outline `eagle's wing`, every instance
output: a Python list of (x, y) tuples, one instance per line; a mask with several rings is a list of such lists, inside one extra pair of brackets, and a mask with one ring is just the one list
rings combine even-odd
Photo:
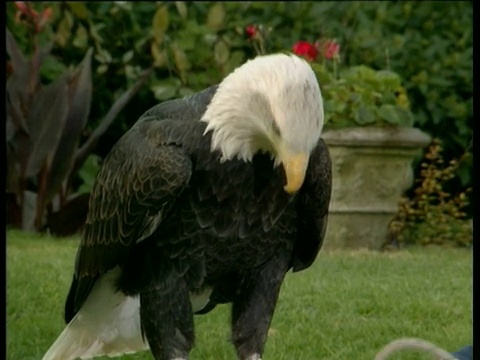
[(67, 322), (73, 317), (86, 299), (98, 277), (122, 262), (133, 246), (151, 235), (162, 221), (162, 216), (188, 182), (192, 172), (192, 163), (181, 147), (182, 133), (193, 130), (194, 122), (166, 120), (159, 121), (152, 116), (138, 123), (121, 138), (106, 158), (98, 175), (91, 195), (89, 208), (83, 236), (77, 254), (74, 277), (65, 308), (65, 318)]
[(295, 244), (293, 257), (292, 261), (293, 271), (299, 271), (309, 267), (313, 262), (317, 256), (323, 244), (328, 218), (328, 210), (331, 194), (332, 181), (331, 180), (331, 161), (328, 148), (322, 138), (311, 155), (306, 175), (305, 181), (299, 194), (299, 199), (297, 211), (297, 238)]

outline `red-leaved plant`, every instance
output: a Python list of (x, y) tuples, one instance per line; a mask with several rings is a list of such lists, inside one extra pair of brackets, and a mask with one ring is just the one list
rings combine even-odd
[(93, 151), (99, 139), (118, 114), (141, 87), (151, 73), (151, 69), (146, 70), (135, 84), (118, 98), (100, 124), (86, 140), (82, 138), (89, 114), (92, 97), (92, 84), (91, 63), (93, 50), (89, 49), (81, 63), (72, 71), (67, 72), (48, 85), (42, 85), (40, 71), (43, 62), (50, 54), (53, 43), (41, 48), (36, 35), (42, 30), (49, 13), (48, 8), (39, 14), (27, 3), (17, 3), (17, 17), (31, 25), (34, 52), (28, 61), (10, 31), (6, 28), (6, 49), (8, 54), (6, 92), (6, 149), (7, 161), (6, 194), (7, 226), (33, 231), (43, 231), (47, 230), (56, 235), (68, 235), (74, 233), (83, 225), (88, 205), (89, 193), (76, 193), (73, 184), (86, 160)]

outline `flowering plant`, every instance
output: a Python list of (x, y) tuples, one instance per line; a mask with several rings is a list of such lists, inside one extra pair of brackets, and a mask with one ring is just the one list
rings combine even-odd
[(340, 128), (360, 126), (413, 126), (413, 116), (410, 110), (408, 98), (399, 74), (389, 70), (375, 70), (364, 65), (353, 66), (339, 69), (340, 59), (340, 46), (335, 39), (322, 39), (312, 43), (305, 41), (299, 41), (292, 46), (292, 52), (308, 60), (316, 74), (324, 97), (324, 101), (326, 128)]
[(245, 29), (245, 34), (249, 42), (251, 42), (256, 54), (266, 54), (265, 40), (269, 37), (268, 36), (272, 28), (266, 28), (262, 25), (250, 24)]
[[(341, 67), (341, 47), (336, 39), (322, 38), (314, 42), (300, 40), (293, 44), (290, 51), (310, 62), (319, 82), (324, 99), (325, 121), (325, 128), (329, 129), (364, 126), (374, 126), (378, 127), (395, 126), (409, 127), (413, 126), (413, 116), (405, 89), (402, 85), (402, 79), (399, 74), (389, 70), (377, 70), (364, 65)], [(265, 54), (265, 43), (271, 29), (266, 30), (263, 25), (250, 24), (245, 29), (245, 34), (257, 54)]]

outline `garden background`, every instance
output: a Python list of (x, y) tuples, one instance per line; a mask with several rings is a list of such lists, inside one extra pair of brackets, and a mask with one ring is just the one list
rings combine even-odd
[[(422, 161), (416, 163), (416, 183), (405, 195), (409, 203), (405, 223), (429, 225), (415, 228), (419, 234), (413, 241), (425, 243), (438, 242), (465, 245), (471, 243), (472, 131), (472, 60), (472, 1), (418, 2), (405, 1), (357, 2), (217, 2), (141, 2), (7, 3), (7, 165), (7, 223), (11, 226), (38, 231), (48, 230), (55, 235), (68, 235), (78, 230), (85, 217), (89, 192), (101, 162), (112, 146), (146, 109), (161, 101), (190, 94), (218, 82), (236, 67), (257, 54), (293, 51), (335, 73), (356, 65), (364, 65), (376, 70), (389, 70), (399, 75), (403, 85), (396, 95), (411, 112), (413, 125), (431, 135), (435, 142)], [(326, 99), (326, 128), (339, 124), (328, 119), (346, 105)], [(360, 116), (359, 125), (368, 125), (375, 120)]]

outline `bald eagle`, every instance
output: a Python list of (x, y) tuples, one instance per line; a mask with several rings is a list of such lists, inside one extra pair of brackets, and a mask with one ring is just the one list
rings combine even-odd
[(76, 258), (74, 275), (65, 305), (66, 327), (45, 355), (43, 360), (89, 358), (104, 355), (115, 356), (149, 349), (156, 360), (186, 360), (194, 342), (194, 314), (206, 314), (218, 304), (231, 303), (231, 321), (232, 341), (240, 360), (259, 360), (262, 354), (284, 276), (291, 269), (295, 272), (309, 267), (316, 258), (324, 240), (331, 189), (331, 164), (327, 146), (321, 138), (324, 117), (321, 93), (314, 72), (306, 61), (294, 55), (274, 54), (254, 58), (236, 69), (219, 84), (187, 97), (163, 102), (146, 111), (113, 147), (105, 159), (92, 191), (87, 218)]

